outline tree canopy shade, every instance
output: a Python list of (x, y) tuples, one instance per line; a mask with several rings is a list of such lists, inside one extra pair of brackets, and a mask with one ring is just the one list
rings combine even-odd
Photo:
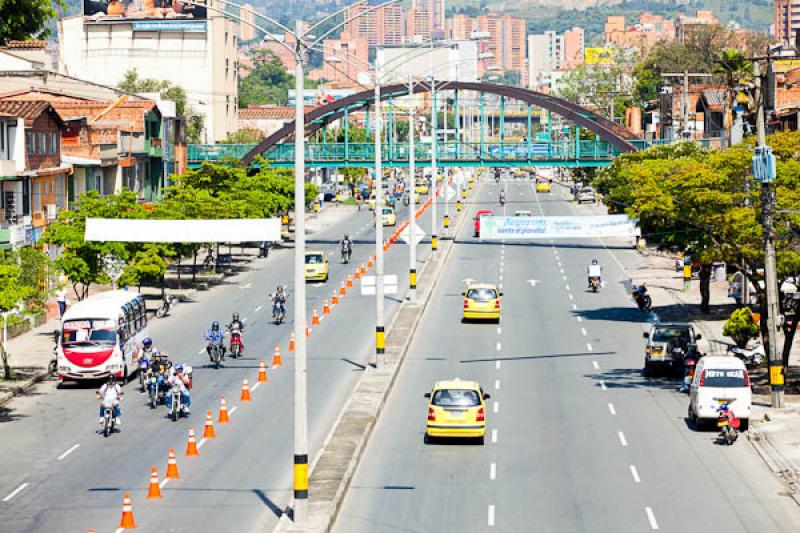
[(32, 38), (45, 39), (49, 37), (51, 32), (49, 23), (58, 16), (58, 8), (66, 8), (63, 0), (0, 0), (0, 46), (12, 40), (27, 40)]
[[(294, 88), (294, 76), (287, 72), (286, 68), (278, 57), (270, 51), (257, 51), (253, 58), (253, 67), (248, 75), (240, 78), (239, 83), (239, 108), (245, 108), (252, 104), (262, 105), (269, 104), (286, 105), (288, 101), (288, 91)], [(304, 79), (304, 88), (316, 88), (316, 83), (308, 79)]]

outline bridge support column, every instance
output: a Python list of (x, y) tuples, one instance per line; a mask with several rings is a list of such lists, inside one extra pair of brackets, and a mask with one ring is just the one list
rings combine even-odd
[(482, 166), (485, 155), (485, 136), (486, 126), (485, 103), (485, 93), (481, 92), (480, 95), (480, 113), (481, 117), (480, 140), (480, 160)]
[(390, 95), (389, 99), (388, 126), (388, 160), (391, 161), (394, 159), (394, 133), (393, 110), (393, 100)]
[(529, 165), (531, 163), (532, 153), (532, 125), (531, 106), (532, 105), (528, 104), (527, 109), (527, 133), (526, 137), (527, 141), (527, 159)]
[(345, 158), (346, 160), (349, 159), (349, 108), (346, 108), (344, 114), (344, 136)]
[(580, 159), (581, 155), (580, 144), (580, 130), (581, 132), (580, 126), (576, 125), (575, 130), (575, 159), (577, 163)]
[[(501, 146), (504, 146), (505, 134), (505, 97), (501, 95), (500, 102), (500, 138)], [(504, 148), (502, 148), (503, 152), (504, 154)]]
[(459, 91), (455, 89), (454, 94), (454, 112), (455, 134), (455, 157), (457, 161), (459, 158), (459, 147), (460, 135), (459, 137), (460, 122), (461, 122), (459, 114)]

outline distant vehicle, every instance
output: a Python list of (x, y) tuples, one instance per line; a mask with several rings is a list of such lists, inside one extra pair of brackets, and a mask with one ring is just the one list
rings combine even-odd
[(323, 200), (327, 202), (328, 201), (333, 201), (336, 196), (336, 188), (332, 186), (324, 186), (320, 189), (320, 193), (323, 195)]
[(642, 334), (648, 340), (645, 348), (644, 375), (652, 375), (656, 369), (666, 370), (674, 373), (682, 372), (684, 356), (689, 352), (691, 343), (702, 338), (700, 334), (696, 334), (692, 325), (687, 323), (663, 323), (652, 325), (650, 331)]
[(396, 216), (395, 211), (393, 207), (384, 207), (382, 215), (382, 226), (392, 226), (396, 225)]
[(435, 382), (432, 391), (424, 395), (429, 399), (425, 438), (425, 443), (430, 443), (433, 438), (441, 437), (468, 438), (476, 439), (479, 444), (484, 444), (486, 425), (486, 401), (490, 398), (489, 394), (484, 393), (478, 382), (455, 379)]
[(749, 374), (744, 364), (740, 359), (730, 356), (706, 356), (699, 360), (690, 388), (688, 415), (697, 428), (705, 423), (718, 420), (718, 411), (721, 405), (727, 403), (734, 416), (740, 420), (740, 426), (743, 431), (747, 429), (752, 407), (752, 395)]
[(539, 180), (536, 184), (536, 191), (539, 192), (545, 192), (549, 193), (552, 189), (551, 182), (546, 180)]
[(516, 210), (514, 214), (515, 217), (529, 217), (533, 216), (531, 211), (529, 210)]
[(483, 216), (495, 216), (494, 212), (487, 210), (479, 210), (476, 214), (474, 220), (474, 236), (479, 238), (480, 232), (480, 218)]
[(462, 294), (464, 296), (463, 307), (463, 320), (491, 320), (499, 323), (501, 316), (501, 300), (502, 294), (494, 284), (480, 283), (470, 283)]
[(58, 380), (90, 380), (106, 378), (110, 373), (126, 383), (132, 373), (137, 370), (143, 341), (148, 335), (146, 308), (144, 298), (134, 291), (116, 290), (95, 295), (77, 303), (67, 310), (62, 319), (62, 330), (56, 350)]
[(578, 204), (585, 202), (595, 203), (597, 199), (596, 193), (593, 188), (589, 187), (584, 187), (579, 189), (577, 193), (577, 200)]
[(424, 195), (428, 194), (429, 190), (429, 186), (427, 181), (421, 180), (417, 180), (415, 186), (415, 193), (418, 195)]
[(306, 251), (305, 258), (305, 281), (318, 281), (327, 282), (329, 274), (329, 266), (327, 256), (323, 251), (315, 250)]

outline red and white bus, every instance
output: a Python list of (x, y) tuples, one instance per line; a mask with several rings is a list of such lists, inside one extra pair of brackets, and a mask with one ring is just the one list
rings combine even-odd
[(148, 336), (146, 310), (144, 298), (136, 292), (117, 290), (95, 295), (77, 303), (68, 309), (62, 319), (62, 330), (57, 350), (57, 365), (59, 380), (89, 380), (106, 378), (110, 373), (121, 379), (128, 379), (138, 368), (138, 361), (143, 339)]

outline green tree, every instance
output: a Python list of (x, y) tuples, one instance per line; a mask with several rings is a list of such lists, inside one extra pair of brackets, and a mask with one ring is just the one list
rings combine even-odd
[[(25, 299), (31, 297), (35, 291), (29, 287), (20, 282), (22, 271), (21, 267), (17, 265), (13, 256), (5, 256), (0, 259), (0, 313), (7, 313), (16, 310)], [(0, 358), (2, 362), (5, 380), (12, 378), (12, 370), (8, 360), (10, 355), (6, 350), (6, 346), (0, 342)]]
[(755, 323), (752, 312), (748, 306), (734, 310), (723, 326), (723, 335), (731, 337), (739, 348), (745, 348), (750, 340), (758, 336), (759, 330), (759, 326)]
[(4, 44), (12, 40), (47, 39), (51, 34), (51, 28), (50, 23), (57, 18), (59, 14), (58, 9), (67, 7), (62, 0), (0, 0), (0, 43)]
[(750, 81), (753, 75), (753, 65), (745, 56), (741, 51), (731, 48), (727, 48), (717, 54), (716, 63), (713, 68), (713, 72), (721, 76), (725, 85), (725, 102), (723, 114), (725, 133), (724, 146), (730, 146), (731, 142), (731, 133), (733, 121), (732, 115), (734, 99), (737, 92), (745, 82)]
[(258, 144), (265, 138), (262, 131), (254, 128), (243, 128), (229, 134), (224, 140), (219, 142), (219, 144)]
[[(269, 51), (258, 51), (253, 58), (253, 67), (249, 74), (239, 79), (239, 108), (245, 108), (251, 105), (262, 105), (267, 104), (286, 105), (288, 101), (288, 91), (294, 88), (294, 76), (289, 73), (279, 58), (273, 53)], [(305, 88), (316, 88), (316, 82), (305, 78), (304, 83)]]
[(558, 82), (558, 92), (560, 96), (574, 102), (595, 107), (600, 114), (614, 120), (620, 121), (625, 115), (625, 108), (631, 105), (631, 99), (620, 90), (623, 77), (623, 69), (617, 66), (580, 65), (580, 66), (561, 77)]

